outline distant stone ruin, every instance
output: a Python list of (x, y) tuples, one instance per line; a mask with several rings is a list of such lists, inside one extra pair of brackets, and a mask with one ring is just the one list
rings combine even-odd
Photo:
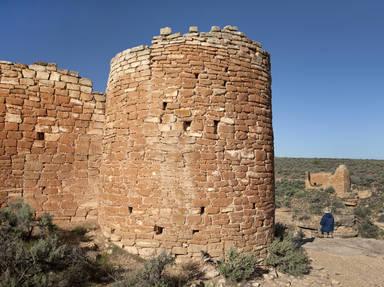
[(305, 179), (305, 189), (326, 189), (332, 187), (335, 191), (335, 192), (338, 197), (344, 198), (349, 196), (351, 192), (351, 186), (350, 173), (345, 165), (340, 165), (336, 170), (334, 174), (326, 172), (321, 172), (315, 173), (307, 172)]
[(80, 222), (97, 221), (105, 234), (110, 240), (129, 251), (145, 257), (156, 254), (165, 249), (183, 258), (198, 257), (203, 250), (215, 257), (220, 256), (231, 246), (265, 255), (267, 244), (273, 240), (274, 206), (274, 167), (271, 101), (270, 55), (233, 26), (220, 27), (214, 26), (210, 32), (199, 32), (197, 27), (191, 27), (188, 34), (172, 33), (170, 28), (162, 28), (159, 36), (154, 37), (151, 46), (140, 46), (123, 51), (113, 58), (106, 94), (93, 92), (91, 80), (79, 76), (77, 72), (60, 69), (54, 64), (40, 63), (29, 65), (0, 61), (0, 206), (15, 198), (23, 197), (39, 214), (50, 212), (59, 225), (74, 225)]

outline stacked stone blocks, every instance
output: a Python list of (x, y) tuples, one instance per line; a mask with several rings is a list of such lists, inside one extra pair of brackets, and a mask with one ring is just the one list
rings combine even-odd
[(0, 65), (0, 197), (0, 204), (4, 204), (9, 200), (16, 197), (22, 197), (28, 201), (36, 211), (38, 215), (44, 212), (50, 212), (54, 217), (56, 222), (65, 225), (84, 220), (97, 220), (97, 194), (100, 187), (99, 180), (99, 166), (101, 159), (105, 101), (105, 95), (92, 92), (92, 82), (88, 79), (79, 77), (77, 72), (58, 69), (55, 64), (39, 63), (28, 65), (16, 64), (2, 61)]
[(266, 246), (272, 239), (274, 205), (273, 186), (273, 138), (271, 118), (270, 64), (268, 55), (259, 44), (248, 39), (234, 27), (230, 26), (220, 30), (217, 26), (207, 33), (199, 33), (194, 26), (188, 34), (172, 33), (169, 28), (161, 29), (161, 36), (155, 36), (150, 47), (141, 46), (121, 52), (112, 59), (110, 77), (108, 82), (104, 148), (102, 170), (104, 188), (101, 195), (99, 221), (107, 237), (129, 251), (145, 257), (153, 255), (164, 249), (170, 250), (180, 258), (197, 257), (202, 250), (215, 257), (223, 255), (226, 249), (232, 246), (264, 255)]
[(93, 92), (90, 80), (79, 77), (76, 72), (61, 70), (52, 64), (25, 65), (2, 62), (0, 66), (0, 124), (3, 128), (0, 134), (0, 202), (4, 204), (11, 198), (23, 196), (39, 213), (51, 212), (56, 221), (65, 224), (98, 219), (103, 232), (111, 241), (131, 252), (147, 258), (167, 249), (182, 259), (199, 258), (202, 251), (219, 258), (232, 246), (261, 255), (266, 255), (266, 246), (273, 238), (274, 205), (273, 144), (270, 65), (269, 56), (258, 43), (250, 40), (233, 26), (213, 27), (210, 32), (201, 32), (193, 25), (187, 34), (173, 33), (169, 27), (161, 29), (160, 35), (153, 38), (151, 46), (140, 46), (123, 51), (112, 59), (106, 95)]

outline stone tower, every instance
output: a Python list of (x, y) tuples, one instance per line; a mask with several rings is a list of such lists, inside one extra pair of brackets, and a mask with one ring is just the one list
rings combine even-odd
[(271, 83), (269, 54), (263, 50), (259, 44), (247, 38), (233, 26), (221, 28), (214, 26), (210, 32), (198, 32), (197, 27), (191, 27), (188, 34), (172, 33), (170, 28), (162, 28), (159, 36), (154, 37), (151, 46), (140, 46), (126, 50), (116, 55), (112, 60), (107, 90), (102, 165), (101, 163), (102, 188), (99, 204), (99, 222), (105, 235), (129, 251), (145, 257), (153, 255), (164, 249), (176, 254), (179, 258), (200, 256), (200, 251), (205, 251), (215, 257), (221, 256), (231, 246), (264, 255), (266, 246), (273, 238), (274, 206), (273, 139), (271, 103)]

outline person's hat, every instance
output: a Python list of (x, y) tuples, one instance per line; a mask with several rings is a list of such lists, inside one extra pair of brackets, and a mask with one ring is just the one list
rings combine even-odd
[(327, 206), (324, 210), (324, 213), (331, 213), (331, 209), (328, 207)]

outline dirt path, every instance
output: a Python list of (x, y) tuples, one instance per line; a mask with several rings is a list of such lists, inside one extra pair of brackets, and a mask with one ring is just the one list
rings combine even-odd
[(336, 281), (340, 282), (342, 286), (358, 287), (367, 286), (384, 287), (384, 241), (380, 240), (356, 238), (346, 239), (323, 239), (317, 238), (314, 242), (305, 244), (304, 246), (313, 261), (313, 265), (320, 269), (323, 268), (330, 277)]

